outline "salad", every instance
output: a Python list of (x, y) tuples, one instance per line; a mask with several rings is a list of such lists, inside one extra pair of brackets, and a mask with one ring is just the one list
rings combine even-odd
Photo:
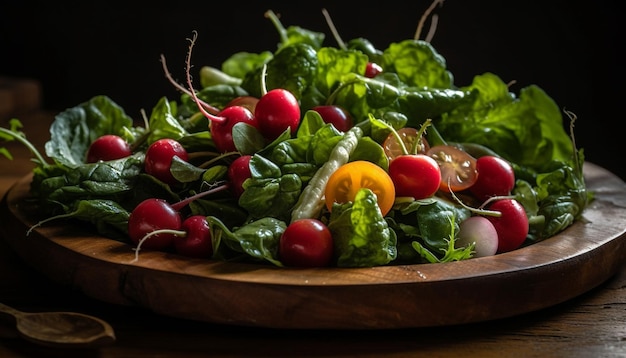
[[(417, 37), (393, 43), (380, 50), (363, 37), (343, 42), (327, 17), (337, 45), (329, 45), (325, 34), (296, 26), (285, 27), (271, 10), (264, 15), (275, 25), (280, 39), (277, 48), (260, 53), (235, 52), (218, 68), (202, 66), (199, 72), (199, 89), (195, 89), (191, 71), (196, 32), (190, 40), (185, 81), (177, 83), (162, 56), (165, 78), (182, 93), (179, 98), (162, 97), (143, 118), (132, 118), (108, 96), (100, 95), (58, 114), (50, 128), (51, 139), (45, 145), (46, 158), (27, 142), (18, 119), (11, 120), (11, 128), (0, 128), (0, 139), (20, 141), (31, 148), (36, 165), (31, 186), (32, 200), (36, 200), (43, 218), (34, 228), (55, 220), (68, 220), (85, 225), (108, 238), (128, 243), (133, 250), (165, 250), (192, 257), (258, 262), (279, 266), (318, 266), (359, 267), (456, 261), (511, 251), (556, 235), (580, 218), (593, 195), (586, 190), (582, 169), (585, 157), (563, 125), (565, 113), (573, 126), (575, 114), (562, 111), (542, 89), (532, 84), (515, 93), (494, 73), (477, 74), (469, 85), (457, 86), (443, 56), (427, 41)], [(0, 152), (10, 159), (10, 152), (0, 147)]]

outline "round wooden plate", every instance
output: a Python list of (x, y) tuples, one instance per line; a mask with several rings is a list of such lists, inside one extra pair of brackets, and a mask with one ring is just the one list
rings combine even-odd
[(53, 280), (100, 300), (114, 304), (141, 306), (159, 314), (193, 320), (244, 326), (307, 329), (384, 329), (452, 325), (497, 319), (534, 311), (566, 301), (597, 286), (614, 274), (626, 259), (626, 183), (608, 171), (591, 163), (585, 163), (585, 177), (588, 188), (595, 192), (596, 198), (584, 212), (584, 218), (550, 239), (504, 254), (452, 263), (353, 268), (291, 269), (257, 264), (231, 263), (185, 258), (172, 254), (143, 250), (135, 263), (135, 253), (129, 245), (95, 235), (84, 228), (61, 222), (51, 222), (26, 235), (35, 215), (27, 200), (31, 176), (19, 180), (4, 197), (0, 209), (3, 236), (25, 261)]

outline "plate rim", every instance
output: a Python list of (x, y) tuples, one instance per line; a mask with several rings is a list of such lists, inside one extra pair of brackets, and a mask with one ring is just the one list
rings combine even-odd
[[(513, 251), (492, 256), (448, 263), (376, 266), (369, 268), (337, 268), (305, 269), (281, 268), (268, 264), (234, 263), (190, 259), (167, 253), (142, 251), (137, 262), (130, 262), (135, 255), (128, 244), (95, 235), (93, 240), (106, 240), (110, 250), (120, 250), (126, 247), (129, 251), (121, 255), (128, 263), (105, 259), (89, 245), (77, 251), (75, 243), (85, 238), (73, 239), (61, 236), (47, 237), (64, 225), (52, 225), (35, 229), (34, 236), (48, 243), (46, 250), (71, 251), (78, 263), (67, 273), (62, 268), (52, 269), (44, 257), (30, 258), (24, 241), (15, 237), (15, 230), (9, 230), (2, 235), (28, 263), (38, 267), (42, 273), (100, 300), (116, 304), (142, 306), (160, 314), (193, 320), (240, 325), (282, 328), (395, 328), (449, 325), (496, 319), (534, 311), (568, 300), (600, 284), (614, 274), (626, 259), (626, 227), (593, 241), (575, 236), (587, 227), (592, 232), (598, 231), (593, 223), (578, 221), (556, 236)], [(280, 298), (278, 291), (298, 296), (298, 300), (285, 300), (284, 307), (273, 308), (272, 313), (257, 314), (249, 307), (230, 315), (211, 310), (175, 308), (176, 298), (168, 296), (157, 302), (137, 288), (171, 279), (181, 290), (188, 289), (185, 285), (213, 285), (231, 294), (252, 288), (267, 297)], [(524, 296), (532, 301), (517, 308), (510, 304), (496, 310), (486, 306), (468, 313), (456, 308), (457, 318), (430, 316), (418, 306), (425, 303), (418, 295), (426, 293), (427, 298), (438, 298), (436, 290), (440, 287), (448, 291), (471, 290), (473, 286), (500, 291), (498, 284), (518, 292), (512, 284), (530, 284), (542, 276), (547, 283), (536, 283), (536, 290), (565, 289), (566, 293), (551, 296), (542, 301), (534, 297), (538, 292), (529, 292)], [(593, 215), (603, 221), (602, 210), (610, 210), (626, 217), (626, 184), (604, 168), (585, 162), (585, 174), (592, 182), (590, 190), (602, 189), (582, 217)], [(28, 227), (16, 203), (24, 192), (32, 174), (22, 177), (2, 198), (1, 216), (13, 215), (23, 227)], [(382, 297), (387, 290), (397, 292), (412, 308), (408, 316), (427, 315), (424, 319), (411, 320), (373, 306), (386, 301), (383, 297), (363, 298), (364, 293)], [(323, 294), (356, 300), (354, 308), (344, 304), (337, 305), (346, 312), (336, 312), (319, 304), (304, 304), (303, 296), (328, 302)], [(93, 275), (95, 267), (108, 271), (109, 290), (117, 285), (119, 290), (106, 293), (89, 285), (89, 275)], [(293, 314), (294, 305), (318, 311), (324, 309), (339, 315), (339, 319), (322, 318), (312, 314)], [(586, 276), (574, 287), (568, 287), (557, 279), (573, 280), (583, 272)], [(455, 299), (460, 304), (486, 297), (475, 294)], [(555, 249), (554, 253), (568, 252), (567, 256), (545, 256), (546, 249)], [(512, 297), (511, 293), (501, 292), (496, 295), (499, 301)], [(569, 251), (567, 246), (577, 243), (587, 248)], [(590, 270), (598, 256), (602, 256), (604, 262)], [(533, 254), (548, 257), (542, 261), (531, 261)], [(168, 264), (157, 267), (155, 263), (166, 258)], [(243, 302), (258, 308), (267, 306), (251, 304), (249, 299)], [(620, 200), (624, 206), (614, 205), (613, 200)], [(604, 193), (607, 187), (615, 190)], [(368, 311), (365, 315), (356, 309)], [(285, 319), (288, 310), (292, 315)], [(484, 269), (476, 270), (477, 264)]]

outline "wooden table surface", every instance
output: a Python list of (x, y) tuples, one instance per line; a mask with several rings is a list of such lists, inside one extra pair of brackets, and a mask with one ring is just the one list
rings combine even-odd
[[(117, 340), (113, 345), (89, 350), (73, 350), (46, 348), (29, 343), (19, 338), (10, 322), (0, 322), (0, 357), (236, 357), (315, 356), (338, 357), (403, 357), (407, 356), (448, 357), (467, 356), (492, 357), (626, 357), (626, 261), (615, 276), (585, 294), (553, 307), (507, 319), (459, 326), (393, 330), (367, 330), (363, 331), (335, 330), (328, 331), (310, 330), (283, 330), (226, 326), (165, 317), (137, 308), (121, 307), (98, 301), (68, 287), (60, 286), (24, 263), (1, 238), (0, 240), (0, 301), (23, 311), (74, 311), (96, 316), (109, 322), (115, 330)], [(19, 179), (29, 173), (33, 166), (30, 153), (20, 143), (4, 143), (15, 157), (12, 161), (0, 157), (0, 197)], [(22, 121), (27, 138), (41, 150), (49, 137), (48, 129), (55, 113), (33, 110), (16, 116)], [(7, 127), (9, 120), (0, 117), (0, 126)], [(0, 225), (12, 225), (2, 221)]]

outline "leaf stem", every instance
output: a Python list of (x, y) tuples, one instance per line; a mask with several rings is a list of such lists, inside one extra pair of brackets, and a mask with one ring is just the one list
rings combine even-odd
[(25, 138), (25, 136), (19, 134), (19, 133), (0, 127), (0, 133), (3, 133), (25, 145), (41, 164), (47, 164), (47, 162), (41, 154), (34, 145)]

